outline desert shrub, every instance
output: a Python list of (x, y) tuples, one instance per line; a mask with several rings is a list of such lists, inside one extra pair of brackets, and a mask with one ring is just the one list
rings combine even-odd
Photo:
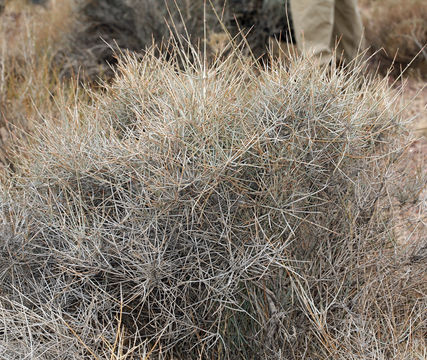
[[(171, 34), (178, 37), (184, 36), (195, 45), (200, 44), (204, 35), (204, 18), (206, 18), (207, 33), (215, 33), (221, 30), (220, 18), (223, 13), (224, 1), (214, 1), (206, 6), (206, 17), (204, 13), (204, 1), (174, 0), (168, 0), (164, 1), (152, 0), (135, 1), (131, 0), (74, 0), (77, 5), (76, 12), (75, 30), (69, 34), (69, 40), (59, 59), (63, 66), (65, 72), (76, 72), (80, 71), (89, 79), (102, 75), (110, 78), (113, 74), (111, 66), (115, 64), (117, 54), (125, 50), (142, 52), (154, 44), (163, 44), (163, 51), (167, 53), (168, 44)], [(187, 42), (183, 40), (183, 45)]]
[(58, 60), (62, 64), (65, 73), (82, 72), (89, 80), (101, 75), (109, 77), (114, 73), (110, 66), (116, 64), (117, 54), (125, 50), (142, 52), (153, 44), (163, 44), (162, 51), (167, 53), (171, 36), (175, 38), (183, 37), (181, 46), (187, 46), (187, 38), (193, 46), (203, 48), (206, 40), (208, 53), (214, 58), (215, 50), (210, 47), (212, 37), (223, 36), (228, 44), (233, 37), (236, 43), (243, 41), (238, 35), (239, 31), (246, 35), (246, 41), (257, 58), (266, 54), (269, 37), (275, 36), (284, 39), (288, 23), (286, 19), (285, 0), (276, 0), (226, 1), (222, 0), (206, 1), (206, 8), (203, 1), (172, 0), (67, 0), (77, 5), (74, 27)]
[[(372, 315), (363, 313), (359, 298), (368, 283), (366, 259), (384, 247), (391, 235), (388, 202), (383, 200), (393, 176), (394, 163), (400, 158), (405, 130), (385, 81), (380, 83), (359, 79), (356, 69), (345, 74), (313, 67), (309, 59), (296, 60), (287, 66), (275, 61), (263, 68), (236, 54), (208, 66), (194, 50), (195, 61), (188, 59), (187, 52), (175, 47), (173, 56), (160, 56), (154, 48), (141, 59), (130, 56), (120, 63), (114, 81), (101, 93), (92, 93), (91, 105), (77, 103), (40, 128), (17, 160), (16, 173), (3, 181), (0, 202), (1, 295), (0, 352), (4, 358), (71, 359), (92, 358), (226, 358), (357, 358), (361, 359), (386, 358), (395, 349)], [(357, 335), (361, 324), (371, 339), (361, 353)], [(423, 318), (417, 318), (413, 337), (423, 331)]]
[(4, 13), (0, 15), (0, 169), (12, 166), (8, 143), (20, 133), (15, 129), (20, 129), (21, 133), (30, 133), (35, 124), (43, 116), (51, 117), (58, 110), (55, 97), (61, 93), (74, 95), (75, 87), (69, 79), (61, 79), (59, 75), (59, 68), (55, 66), (54, 59), (59, 50), (64, 39), (64, 34), (69, 31), (69, 26), (72, 21), (72, 9), (69, 2), (55, 2), (48, 8), (32, 5), (27, 2), (18, 0), (8, 2)]
[(417, 69), (422, 76), (427, 72), (427, 53), (425, 47), (427, 43), (427, 12), (425, 4), (422, 0), (411, 0), (407, 1), (389, 0), (364, 0), (363, 4), (366, 9), (366, 15), (365, 22), (367, 43), (373, 53), (376, 52), (376, 60), (381, 63), (381, 70), (386, 71), (394, 63), (395, 74), (399, 73), (412, 63), (411, 69)]

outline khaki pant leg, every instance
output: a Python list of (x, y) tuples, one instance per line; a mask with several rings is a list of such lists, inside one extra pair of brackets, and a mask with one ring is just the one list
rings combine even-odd
[(323, 64), (329, 63), (332, 53), (331, 48), (334, 25), (334, 7), (335, 0), (291, 0), (290, 5), (297, 45), (299, 52), (304, 53), (313, 54), (318, 57)]
[(335, 17), (333, 41), (338, 40), (337, 57), (344, 56), (345, 61), (352, 61), (357, 55), (359, 50), (363, 51), (363, 26), (359, 10), (357, 4), (357, 0), (336, 0), (335, 11)]

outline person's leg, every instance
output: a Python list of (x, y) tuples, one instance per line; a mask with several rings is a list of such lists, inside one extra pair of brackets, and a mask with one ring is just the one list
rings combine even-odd
[(331, 47), (334, 23), (334, 6), (335, 0), (291, 0), (290, 8), (293, 21), (295, 35), (298, 49), (302, 53), (313, 54), (320, 59), (321, 64), (326, 64), (330, 62), (332, 52)]
[(363, 50), (363, 26), (359, 10), (358, 11), (357, 0), (337, 0), (335, 6), (335, 19), (334, 26), (333, 41), (338, 40), (339, 42), (337, 50), (337, 57), (343, 56), (345, 61), (352, 61), (357, 55), (359, 50)]

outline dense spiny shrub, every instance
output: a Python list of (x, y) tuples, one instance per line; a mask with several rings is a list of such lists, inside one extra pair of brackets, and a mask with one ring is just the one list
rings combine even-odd
[[(35, 358), (39, 359), (126, 358), (155, 357), (174, 358), (300, 358), (307, 352), (317, 359), (350, 354), (353, 345), (344, 334), (355, 331), (359, 322), (370, 324), (358, 311), (356, 296), (364, 285), (363, 257), (374, 247), (382, 246), (387, 229), (387, 216), (382, 199), (393, 176), (392, 169), (402, 150), (397, 136), (404, 133), (400, 117), (392, 108), (386, 84), (360, 80), (350, 68), (346, 75), (315, 68), (308, 59), (297, 60), (288, 67), (273, 62), (268, 69), (251, 64), (237, 54), (207, 67), (203, 58), (187, 62), (186, 51), (175, 50), (175, 57), (159, 57), (155, 50), (148, 52), (141, 60), (131, 57), (120, 63), (114, 82), (101, 94), (92, 94), (93, 103), (63, 110), (63, 119), (47, 120), (17, 162), (15, 175), (3, 182), (0, 200), (0, 279), (3, 287), (0, 299), (0, 356), (5, 359)], [(365, 351), (389, 352), (387, 346), (372, 340)]]

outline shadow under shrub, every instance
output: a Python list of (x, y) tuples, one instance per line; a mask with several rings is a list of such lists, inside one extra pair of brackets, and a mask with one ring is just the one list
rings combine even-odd
[[(399, 115), (394, 111), (386, 83), (363, 81), (356, 74), (327, 73), (313, 66), (309, 59), (296, 60), (288, 67), (272, 62), (270, 69), (254, 66), (237, 53), (205, 69), (203, 60), (186, 62), (186, 53), (175, 48), (177, 57), (159, 58), (154, 49), (138, 60), (132, 56), (120, 63), (115, 79), (103, 93), (93, 94), (93, 105), (77, 104), (75, 108), (64, 109), (63, 118), (44, 124), (17, 163), (16, 174), (2, 184), (0, 235), (2, 292), (0, 296), (0, 348), (3, 358), (78, 359), (88, 356), (99, 358), (138, 358), (150, 354), (159, 358), (299, 358), (307, 353), (314, 358), (347, 357), (356, 346), (344, 334), (355, 330), (353, 317), (363, 321), (354, 298), (364, 286), (363, 259), (372, 249), (383, 246), (389, 234), (387, 204), (384, 200), (395, 162), (403, 150), (398, 137), (406, 133)], [(385, 357), (390, 351), (386, 343), (378, 350), (374, 341), (366, 351), (383, 351)]]

